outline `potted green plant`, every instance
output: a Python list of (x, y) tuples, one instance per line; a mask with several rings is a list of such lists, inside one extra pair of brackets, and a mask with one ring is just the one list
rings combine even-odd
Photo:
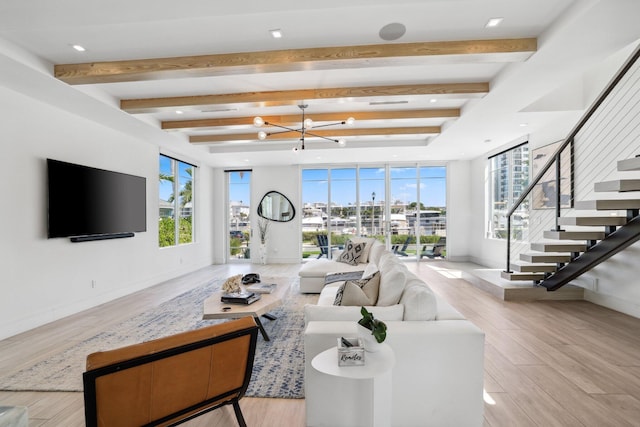
[(358, 321), (363, 339), (365, 340), (365, 350), (370, 351), (377, 351), (376, 345), (384, 342), (386, 338), (387, 325), (382, 321), (375, 318), (372, 313), (368, 311), (365, 307), (361, 307), (362, 318)]

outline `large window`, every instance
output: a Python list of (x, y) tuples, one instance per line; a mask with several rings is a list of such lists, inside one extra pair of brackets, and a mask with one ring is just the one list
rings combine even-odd
[(251, 170), (238, 170), (236, 171), (227, 171), (228, 193), (227, 207), (228, 211), (228, 220), (227, 225), (229, 238), (227, 248), (227, 257), (231, 260), (250, 260), (250, 255), (249, 244), (251, 233), (251, 227), (250, 216), (251, 208), (250, 204), (251, 186)]
[(355, 235), (375, 237), (408, 258), (410, 253), (415, 259), (426, 244), (446, 240), (446, 166), (415, 166), (389, 167), (314, 168), (302, 170), (302, 256), (316, 258), (331, 257), (331, 249), (341, 248), (346, 240)]
[(194, 242), (194, 230), (193, 223), (195, 202), (194, 197), (194, 166), (160, 154), (159, 162), (159, 247), (165, 247)]
[(359, 168), (359, 180), (361, 215), (361, 234), (366, 236), (375, 237), (384, 242), (385, 232), (386, 192), (386, 171), (384, 167), (375, 167), (373, 168)]
[[(489, 197), (490, 203), (489, 208), (488, 235), (493, 238), (506, 239), (507, 231), (507, 221), (506, 214), (527, 187), (529, 182), (529, 148), (527, 142), (489, 158)], [(512, 237), (518, 239), (522, 238), (522, 232), (528, 225), (529, 203), (526, 199), (512, 217)]]

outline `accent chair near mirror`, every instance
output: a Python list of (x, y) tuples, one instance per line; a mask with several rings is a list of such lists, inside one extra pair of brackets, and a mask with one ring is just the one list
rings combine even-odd
[(257, 212), (260, 217), (270, 220), (280, 222), (287, 222), (292, 220), (295, 216), (295, 208), (289, 199), (282, 194), (276, 191), (270, 191), (265, 194), (258, 206)]

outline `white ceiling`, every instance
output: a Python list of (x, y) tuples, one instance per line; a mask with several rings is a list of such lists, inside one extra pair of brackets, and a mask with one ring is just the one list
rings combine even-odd
[[(554, 126), (564, 127), (577, 113), (566, 108), (585, 107), (582, 93), (566, 90), (617, 52), (640, 39), (640, 0), (449, 0), (395, 1), (366, 0), (307, 2), (288, 0), (219, 2), (208, 0), (109, 0), (1, 0), (0, 5), (0, 37), (45, 61), (44, 71), (52, 75), (53, 64), (139, 59), (324, 47), (419, 42), (537, 37), (539, 49), (524, 62), (485, 62), (416, 60), (407, 62), (393, 61), (380, 67), (358, 66), (351, 68), (261, 73), (56, 87), (56, 91), (70, 90), (81, 96), (72, 95), (79, 114), (100, 114), (105, 123), (154, 141), (165, 148), (214, 166), (227, 166), (328, 162), (433, 161), (473, 158), (535, 132), (549, 133)], [(439, 97), (434, 105), (431, 96), (408, 97), (409, 103), (392, 106), (369, 106), (369, 97), (345, 102), (310, 100), (307, 113), (424, 108), (461, 108), (458, 119), (421, 121), (419, 125), (442, 125), (442, 133), (433, 137), (422, 135), (348, 138), (347, 148), (339, 149), (327, 142), (319, 142), (301, 156), (291, 153), (291, 144), (250, 141), (200, 146), (191, 145), (185, 133), (160, 131), (160, 121), (196, 118), (267, 115), (263, 106), (248, 105), (235, 106), (233, 111), (216, 111), (225, 107), (188, 109), (178, 118), (172, 110), (130, 116), (117, 108), (121, 99), (363, 86), (477, 82), (490, 82), (490, 92), (481, 98)], [(395, 42), (386, 42), (377, 35), (384, 25), (395, 22), (406, 25), (406, 34)], [(268, 114), (298, 114), (296, 105), (270, 107)], [(553, 93), (574, 94), (577, 100), (556, 102), (548, 99)], [(499, 27), (488, 29), (483, 26), (491, 16), (505, 18)], [(13, 84), (19, 78), (29, 79), (29, 72), (20, 77), (0, 76), (0, 83)], [(278, 28), (285, 33), (282, 39), (272, 39), (268, 30)], [(78, 107), (82, 103), (95, 104), (98, 100), (110, 109)], [(88, 49), (82, 54), (70, 48), (77, 43)], [(386, 125), (372, 122), (371, 127)]]

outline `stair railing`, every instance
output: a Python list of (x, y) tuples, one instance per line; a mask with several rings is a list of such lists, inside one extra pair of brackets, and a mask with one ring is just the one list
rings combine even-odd
[(509, 210), (506, 215), (507, 219), (507, 248), (506, 267), (505, 272), (511, 273), (511, 218), (515, 211), (519, 208), (542, 178), (551, 168), (555, 163), (555, 230), (560, 231), (559, 219), (561, 216), (561, 154), (574, 140), (576, 136), (615, 88), (640, 57), (640, 45), (638, 45), (632, 54), (592, 104), (549, 159)]

